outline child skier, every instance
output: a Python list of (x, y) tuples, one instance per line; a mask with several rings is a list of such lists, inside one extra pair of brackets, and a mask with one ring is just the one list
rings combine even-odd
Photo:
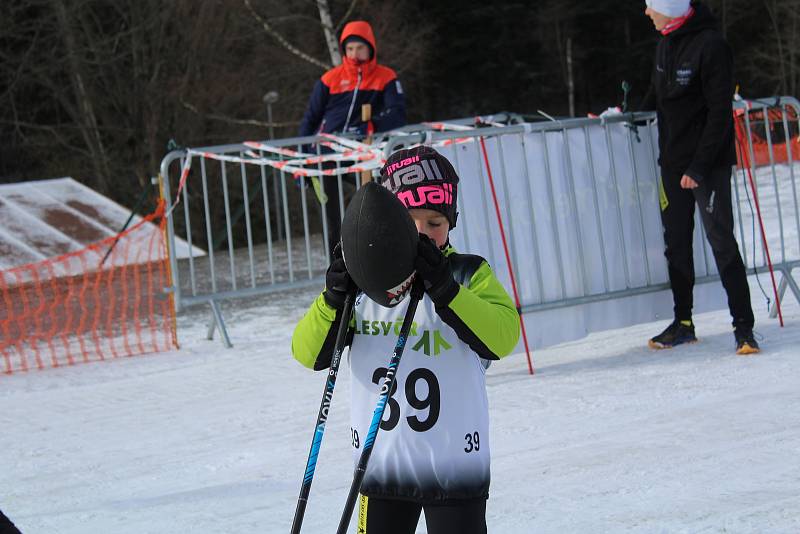
[[(486, 261), (478, 256), (457, 253), (449, 242), (448, 231), (455, 226), (458, 176), (448, 160), (429, 146), (396, 151), (382, 168), (380, 182), (407, 206), (420, 234), (415, 270), (424, 283), (426, 293), (420, 302), (374, 448), (361, 488), (358, 523), (360, 534), (413, 534), (423, 509), (429, 534), (486, 532), (485, 512), (490, 480), (488, 408), (484, 374), (489, 362), (507, 356), (516, 345), (520, 331), (520, 318), (514, 304)], [(378, 397), (380, 386), (399, 331), (404, 306), (385, 308), (360, 293), (356, 300), (348, 338), (350, 349), (352, 447), (357, 462)], [(329, 367), (346, 294), (355, 288), (339, 251), (333, 259), (326, 276), (326, 287), (293, 332), (292, 354), (304, 366), (318, 370)]]

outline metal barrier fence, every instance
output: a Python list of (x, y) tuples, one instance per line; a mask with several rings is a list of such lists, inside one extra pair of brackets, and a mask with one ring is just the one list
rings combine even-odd
[[(510, 114), (482, 119), (477, 129), (473, 119), (406, 127), (381, 143), (368, 147), (344, 138), (325, 136), (211, 147), (170, 153), (162, 160), (161, 172), (169, 207), (168, 236), (172, 244), (177, 230), (192, 245), (206, 244), (208, 256), (171, 262), (177, 309), (208, 301), (214, 314), (208, 338), (217, 327), (226, 346), (231, 346), (219, 306), (220, 301), (318, 283), (328, 263), (327, 241), (328, 223), (315, 193), (320, 188), (301, 186), (295, 175), (305, 175), (304, 180), (337, 180), (337, 199), (343, 209), (348, 191), (359, 186), (345, 175), (361, 168), (375, 169), (392, 149), (417, 143), (433, 144), (452, 161), (460, 177), (459, 224), (450, 237), (458, 249), (486, 256), (508, 288), (510, 282), (486, 172), (494, 173), (499, 215), (508, 237), (510, 260), (516, 278), (526, 323), (534, 324), (533, 345), (541, 346), (580, 337), (589, 332), (646, 321), (671, 314), (671, 299), (658, 293), (668, 288), (658, 201), (657, 133), (654, 113), (638, 113), (600, 119), (576, 119), (530, 123)], [(800, 226), (794, 163), (800, 150), (790, 132), (800, 107), (792, 97), (773, 102), (736, 102), (736, 110), (762, 110), (771, 165), (754, 172), (758, 196), (769, 228), (778, 227), (777, 234), (767, 231), (776, 271), (781, 272), (781, 295), (789, 286), (800, 301), (800, 292), (790, 273), (800, 262)], [(756, 221), (746, 205), (751, 195), (736, 176), (734, 194), (737, 234), (750, 274), (765, 269), (766, 249), (751, 229)], [(717, 283), (709, 290), (702, 283), (718, 279), (711, 251), (706, 242), (699, 219), (695, 225), (696, 309), (722, 308), (725, 302)], [(788, 164), (776, 164), (770, 132), (775, 126), (765, 108), (780, 107)], [(748, 149), (754, 151), (750, 112), (743, 113)], [(177, 183), (179, 204), (171, 203), (171, 185)], [(303, 146), (314, 145), (318, 157), (303, 155)], [(333, 155), (320, 154), (320, 144), (333, 148)]]
[[(219, 304), (223, 300), (251, 296), (299, 287), (318, 282), (329, 262), (328, 252), (323, 244), (327, 241), (328, 221), (317, 197), (318, 186), (308, 187), (320, 177), (308, 176), (302, 180), (295, 179), (295, 173), (328, 175), (325, 179), (338, 180), (338, 196), (330, 201), (339, 202), (342, 214), (348, 190), (358, 188), (358, 182), (343, 176), (343, 168), (348, 166), (348, 172), (363, 167), (341, 157), (342, 146), (328, 136), (314, 136), (273, 141), (198, 148), (170, 152), (161, 162), (162, 194), (168, 205), (168, 239), (172, 250), (176, 232), (208, 251), (205, 257), (190, 256), (179, 263), (172, 254), (172, 284), (177, 310), (201, 303), (210, 304), (213, 317), (208, 333), (209, 340), (217, 328), (225, 345), (231, 346)], [(314, 144), (320, 161), (305, 170), (292, 164), (302, 147)], [(326, 156), (320, 154), (320, 145), (336, 146), (339, 157), (322, 161)], [(172, 198), (172, 185), (177, 185), (177, 198)], [(380, 163), (370, 162), (366, 167), (376, 167)]]
[[(791, 97), (776, 97), (771, 99), (740, 101), (734, 103), (742, 136), (738, 145), (739, 151), (748, 153), (744, 158), (740, 152), (739, 160), (750, 162), (750, 167), (741, 166), (741, 174), (748, 173), (750, 179), (757, 177), (756, 165), (761, 159), (769, 172), (762, 172), (763, 187), (759, 188), (754, 180), (753, 186), (756, 190), (754, 201), (775, 208), (764, 217), (769, 225), (778, 227), (778, 235), (766, 233), (763, 241), (758, 241), (760, 249), (753, 244), (752, 258), (748, 261), (746, 248), (743, 253), (746, 265), (761, 266), (769, 259), (769, 250), (780, 252), (778, 256), (773, 256), (772, 265), (782, 276), (777, 288), (777, 305), (770, 310), (770, 318), (780, 314), (780, 304), (788, 287), (800, 303), (800, 288), (792, 275), (792, 270), (800, 264), (800, 206), (798, 202), (798, 187), (796, 173), (800, 174), (800, 168), (796, 168), (796, 162), (800, 162), (800, 102)], [(761, 134), (759, 121), (750, 119), (753, 112), (761, 117), (764, 126), (763, 137), (758, 144), (754, 130)], [(745, 242), (744, 221), (742, 214), (738, 213), (740, 241)], [(778, 160), (785, 162), (779, 173)], [(760, 265), (754, 260), (757, 255), (761, 258)], [(773, 136), (779, 139), (773, 143)], [(739, 200), (739, 187), (736, 191)], [(759, 144), (764, 148), (757, 150)], [(777, 121), (772, 120), (777, 114)]]

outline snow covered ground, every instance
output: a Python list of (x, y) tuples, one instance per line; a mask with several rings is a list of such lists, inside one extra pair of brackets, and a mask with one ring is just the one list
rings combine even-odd
[[(489, 368), (488, 381), (492, 421), (493, 483), (488, 508), (490, 533), (638, 532), (800, 532), (800, 306), (789, 296), (784, 305), (785, 329), (768, 319), (757, 288), (751, 279), (764, 353), (753, 357), (736, 357), (726, 312), (697, 315), (698, 345), (656, 353), (646, 348), (646, 339), (665, 326), (665, 321), (596, 334), (533, 354), (537, 373), (531, 378), (523, 354), (513, 355)], [(26, 533), (276, 533), (289, 531), (324, 378), (290, 359), (290, 332), (316, 291), (300, 290), (247, 303), (237, 302), (224, 309), (236, 348), (226, 351), (218, 340), (204, 340), (207, 310), (197, 310), (179, 317), (181, 351), (0, 377), (0, 507)], [(350, 379), (344, 371), (339, 380), (305, 519), (304, 533), (334, 532), (352, 476), (347, 400)]]
[[(666, 320), (603, 332), (546, 349), (534, 348), (535, 377), (528, 376), (524, 354), (516, 354), (489, 367), (488, 388), (491, 407), (492, 486), (487, 515), (491, 533), (683, 532), (800, 533), (800, 306), (788, 292), (784, 304), (784, 329), (768, 317), (764, 297), (752, 276), (751, 291), (764, 353), (751, 357), (735, 356), (727, 311), (696, 315), (699, 344), (656, 353), (646, 347), (646, 340), (666, 326)], [(180, 351), (0, 377), (0, 507), (26, 534), (145, 533), (286, 533), (291, 525), (325, 377), (302, 368), (290, 358), (290, 332), (320, 288), (311, 288), (225, 304), (223, 309), (234, 349), (204, 339), (210, 313), (203, 307), (189, 309), (179, 316)], [(304, 533), (335, 532), (352, 476), (348, 411), (349, 377), (341, 372), (304, 522)], [(786, 189), (786, 171), (779, 177), (785, 222), (797, 220), (793, 189)], [(772, 175), (762, 171), (758, 178), (763, 206), (775, 205), (777, 196)], [(769, 208), (765, 216), (772, 250), (780, 250), (780, 233)], [(798, 235), (791, 225), (784, 230), (788, 258), (797, 258)], [(544, 327), (541, 319), (529, 315), (526, 324), (531, 339)], [(752, 231), (749, 227), (742, 237), (752, 258)], [(769, 275), (761, 274), (761, 284), (770, 292)]]

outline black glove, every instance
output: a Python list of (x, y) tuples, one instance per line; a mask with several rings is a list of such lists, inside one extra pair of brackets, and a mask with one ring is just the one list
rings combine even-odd
[(338, 310), (342, 310), (348, 293), (355, 292), (357, 287), (347, 271), (345, 263), (342, 254), (340, 243), (335, 246), (333, 253), (333, 258), (326, 272), (326, 288), (323, 294), (325, 300), (329, 305)]
[(437, 307), (445, 307), (450, 303), (459, 291), (459, 284), (454, 280), (449, 261), (437, 246), (427, 235), (419, 233), (418, 253), (415, 263), (416, 272), (423, 280), (426, 292)]

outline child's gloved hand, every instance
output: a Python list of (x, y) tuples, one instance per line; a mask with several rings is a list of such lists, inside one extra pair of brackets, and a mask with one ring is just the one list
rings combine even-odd
[(415, 263), (417, 274), (423, 280), (426, 292), (437, 307), (447, 306), (455, 297), (459, 289), (459, 284), (454, 280), (449, 262), (438, 247), (427, 235), (419, 233), (418, 253)]
[(348, 293), (354, 292), (357, 288), (346, 268), (341, 249), (340, 243), (334, 248), (332, 261), (326, 272), (326, 287), (323, 296), (327, 304), (338, 310), (342, 310)]

